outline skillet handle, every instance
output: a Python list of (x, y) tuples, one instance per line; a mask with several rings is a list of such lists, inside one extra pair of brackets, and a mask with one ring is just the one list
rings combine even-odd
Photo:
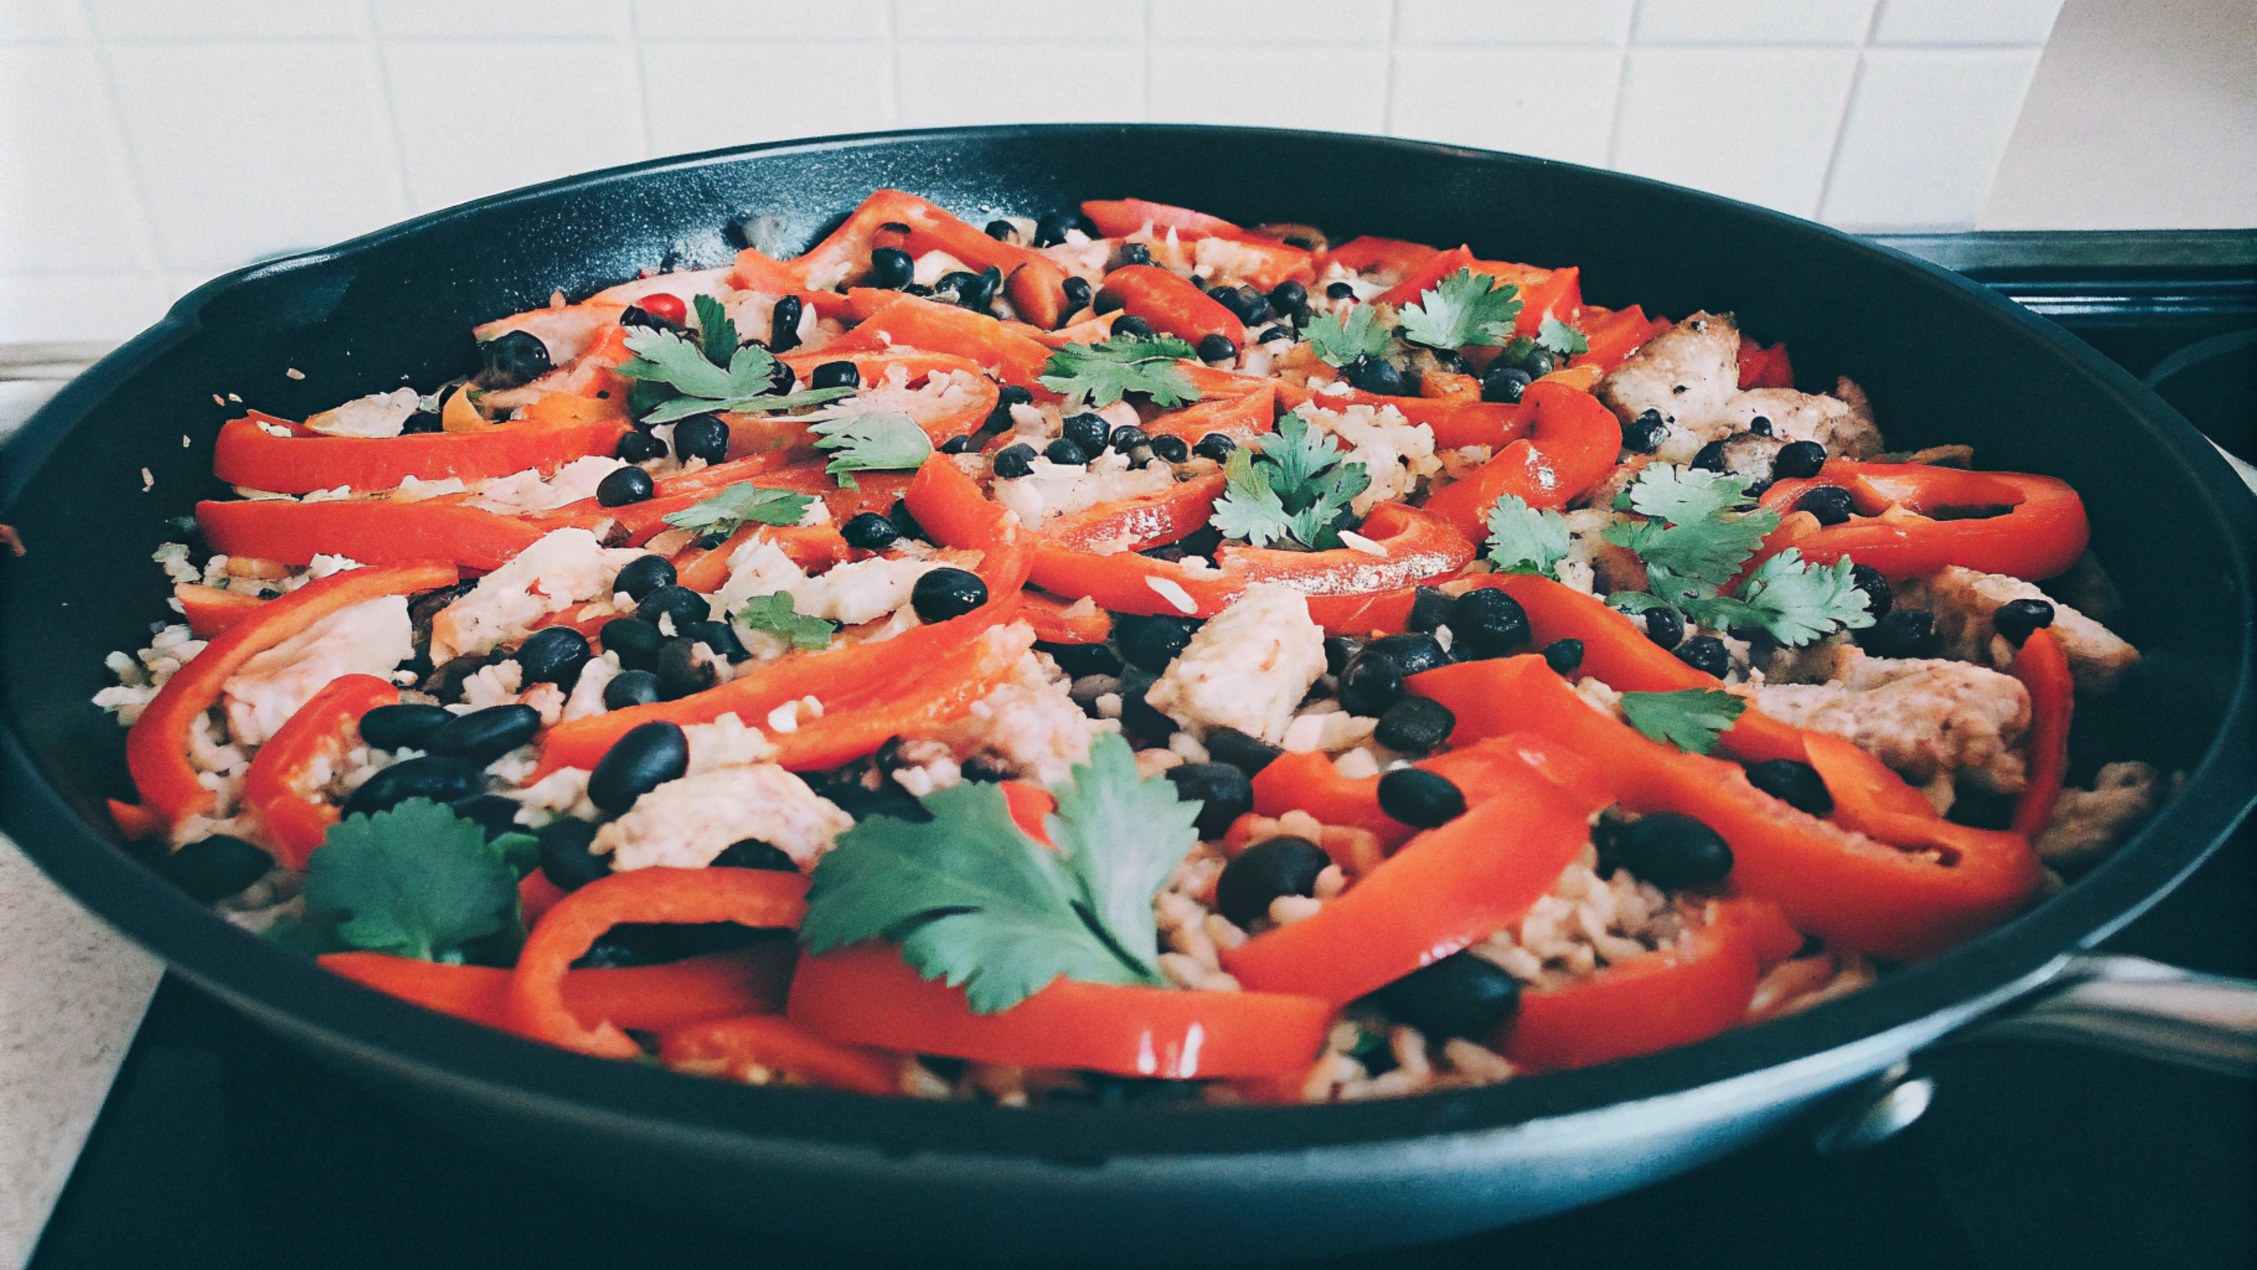
[(2002, 1037), (2066, 1041), (2239, 1077), (2257, 1077), (2257, 981), (2195, 973), (2136, 956), (2084, 955), (2072, 959), (2065, 971), (2035, 993), (2027, 1006), (1975, 1024), (1952, 1039), (1959, 1041)]

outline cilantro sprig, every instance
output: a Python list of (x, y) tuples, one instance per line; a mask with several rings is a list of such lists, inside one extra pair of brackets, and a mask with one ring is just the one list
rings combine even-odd
[[(638, 326), (625, 337), (632, 356), (618, 367), (620, 374), (635, 381), (634, 400), (648, 400), (654, 389), (676, 394), (656, 404), (642, 420), (649, 425), (663, 424), (704, 413), (727, 410), (779, 411), (826, 403), (859, 391), (849, 386), (792, 393), (774, 393), (777, 361), (768, 350), (757, 345), (735, 346), (735, 325), (723, 312), (703, 330), (702, 339), (669, 330)], [(698, 297), (701, 323), (721, 309), (708, 297)]]
[(809, 426), (817, 438), (813, 446), (832, 455), (824, 471), (837, 478), (840, 485), (849, 489), (860, 488), (852, 473), (858, 471), (913, 470), (935, 451), (929, 436), (909, 415), (896, 413), (871, 413), (825, 420)]
[(1453, 349), (1469, 345), (1501, 346), (1513, 338), (1515, 320), (1523, 306), (1512, 283), (1501, 283), (1491, 276), (1462, 268), (1421, 293), (1419, 301), (1399, 311), (1402, 337), (1433, 348)]
[(1335, 367), (1347, 366), (1359, 357), (1382, 358), (1395, 342), (1393, 332), (1380, 322), (1378, 310), (1369, 304), (1356, 304), (1338, 313), (1321, 316), (1311, 321), (1304, 333), (1311, 352), (1324, 362)]
[(798, 524), (809, 505), (815, 501), (813, 496), (757, 487), (748, 482), (737, 482), (729, 485), (712, 497), (662, 517), (664, 522), (672, 527), (697, 531), (705, 538), (726, 538), (747, 524), (786, 526)]
[(770, 595), (754, 597), (734, 614), (736, 620), (748, 628), (778, 635), (795, 648), (812, 651), (828, 648), (838, 625), (823, 618), (796, 613), (796, 599), (788, 592), (777, 592)]
[(1589, 351), (1588, 341), (1582, 332), (1547, 313), (1540, 322), (1535, 344), (1560, 358), (1575, 356)]
[(1509, 494), (1501, 496), (1488, 512), (1485, 521), (1489, 536), (1487, 558), (1499, 571), (1509, 573), (1531, 573), (1558, 580), (1556, 567), (1570, 552), (1570, 536), (1565, 517), (1555, 510), (1532, 508), (1523, 498)]
[(974, 1012), (995, 1013), (1014, 1006), (1058, 977), (1106, 984), (1163, 984), (1154, 953), (1158, 937), (1151, 903), (1175, 867), (1196, 843), (1197, 803), (1181, 801), (1165, 778), (1138, 779), (1132, 750), (1116, 733), (1095, 740), (1088, 761), (1052, 790), (1059, 805), (1044, 823), (1055, 850), (1041, 846), (1016, 825), (1000, 785), (970, 781), (923, 797), (929, 823), (872, 815), (847, 832), (815, 868), (799, 937), (816, 953), (870, 939), (898, 940), (904, 959), (925, 977), (962, 987)]
[(1650, 739), (1676, 746), (1690, 753), (1706, 754), (1714, 748), (1722, 732), (1729, 729), (1746, 708), (1746, 703), (1733, 694), (1715, 689), (1689, 689), (1667, 692), (1628, 692), (1621, 694), (1620, 706), (1631, 725)]
[(1371, 482), (1364, 464), (1350, 460), (1330, 435), (1310, 425), (1297, 411), (1280, 418), (1276, 431), (1258, 438), (1259, 459), (1248, 446), (1233, 451), (1225, 464), (1226, 490), (1213, 506), (1212, 523), (1221, 534), (1261, 547), (1276, 544), (1308, 550), (1325, 550), (1343, 546), (1336, 523)]
[(373, 815), (356, 813), (329, 829), (323, 844), (311, 854), (304, 898), (309, 913), (340, 916), (333, 933), (348, 947), (428, 960), (461, 962), (466, 943), (513, 928), (518, 922), (517, 862), (539, 848), (531, 834), (509, 833), (488, 841), (479, 825), (428, 799), (414, 797)]
[(1197, 356), (1193, 346), (1174, 336), (1160, 335), (1148, 337), (1115, 336), (1095, 345), (1068, 344), (1051, 354), (1039, 382), (1054, 392), (1098, 406), (1110, 405), (1129, 393), (1145, 394), (1160, 407), (1175, 407), (1199, 399), (1202, 395), (1176, 363)]
[(1696, 603), (1693, 616), (1705, 626), (1726, 630), (1748, 625), (1760, 626), (1785, 645), (1798, 646), (1824, 638), (1838, 629), (1860, 629), (1874, 624), (1868, 593), (1856, 586), (1853, 562), (1845, 556), (1826, 566), (1806, 563), (1797, 549), (1789, 548), (1761, 562), (1737, 588), (1737, 595), (1724, 595)]

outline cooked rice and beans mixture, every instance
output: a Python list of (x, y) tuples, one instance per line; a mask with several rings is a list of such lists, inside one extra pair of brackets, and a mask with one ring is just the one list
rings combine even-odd
[(2077, 493), (2047, 476), (1978, 470), (1967, 446), (1894, 453), (1856, 383), (1810, 384), (1724, 312), (1669, 318), (1585, 302), (1577, 269), (1485, 261), (1468, 249), (1231, 222), (1133, 198), (975, 226), (914, 195), (879, 190), (806, 254), (647, 276), (477, 327), (484, 369), (426, 394), (408, 386), (293, 420), (251, 411), (223, 426), (214, 468), (240, 497), (201, 503), (187, 539), (156, 548), (178, 611), (95, 700), (122, 724), (139, 801), (112, 810), (166, 876), (240, 925), (377, 991), (555, 1046), (743, 1081), (986, 1101), (1328, 1102), (1469, 1086), (1644, 1054), (1813, 1006), (1984, 933), (2108, 851), (2155, 808), (2164, 781), (2136, 761), (2071, 772), (2069, 721), (2139, 660), (2108, 617)]

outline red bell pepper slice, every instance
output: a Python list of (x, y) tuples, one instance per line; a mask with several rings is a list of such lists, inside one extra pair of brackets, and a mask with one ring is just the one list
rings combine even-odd
[(1743, 390), (1769, 388), (1793, 389), (1794, 385), (1791, 361), (1784, 342), (1767, 348), (1744, 335), (1740, 340), (1738, 386)]
[(1640, 306), (1634, 305), (1626, 309), (1611, 311), (1587, 305), (1577, 324), (1584, 334), (1588, 346), (1586, 351), (1569, 359), (1568, 366), (1596, 366), (1602, 371), (1611, 372), (1637, 350), (1671, 324), (1650, 320)]
[(367, 564), (389, 564), (441, 559), (461, 568), (491, 572), (552, 530), (575, 525), (595, 529), (603, 526), (605, 515), (589, 499), (584, 512), (566, 511), (539, 517), (512, 517), (462, 505), (458, 495), (411, 502), (340, 500), (305, 502), (287, 500), (199, 501), (195, 514), (206, 541), (215, 551), (305, 565), (318, 553), (336, 554)]
[(1323, 254), (1318, 263), (1320, 272), (1333, 265), (1358, 274), (1376, 274), (1393, 281), (1409, 277), (1442, 252), (1426, 244), (1369, 236), (1361, 236), (1333, 248)]
[(1107, 544), (1126, 544), (1126, 550), (1134, 551), (1173, 543), (1205, 526), (1215, 503), (1227, 486), (1227, 479), (1219, 472), (1177, 483), (1165, 491), (1099, 505), (1051, 520), (1040, 531), (1045, 540), (1080, 551)]
[(1222, 955), (1225, 967), (1249, 988), (1314, 996), (1341, 1005), (1509, 926), (1557, 883), (1560, 875), (1590, 841), (1589, 818), (1604, 802), (1577, 798), (1533, 770), (1506, 763), (1489, 770), (1495, 793), (1446, 825), (1420, 833), (1313, 916), (1260, 934)]
[(2015, 808), (2011, 828), (2032, 840), (2047, 827), (2063, 785), (2068, 758), (2068, 738), (2074, 707), (2074, 686), (2068, 661), (2058, 636), (2049, 627), (2034, 631), (2014, 658), (2010, 672), (2028, 688), (2033, 710), (2028, 743), (2027, 782)]
[[(1322, 823), (1370, 830), (1389, 850), (1412, 837), (1417, 830), (1386, 815), (1378, 800), (1379, 775), (1356, 778), (1342, 776), (1326, 754), (1311, 752), (1281, 754), (1252, 778), (1255, 814), (1274, 818), (1294, 809), (1307, 812)], [(1520, 777), (1533, 770), (1567, 791), (1571, 797), (1596, 807), (1613, 801), (1610, 786), (1592, 761), (1556, 743), (1532, 734), (1484, 738), (1416, 762), (1413, 766), (1449, 778), (1473, 804), (1512, 790)]]
[(1102, 281), (1101, 291), (1121, 300), (1123, 310), (1148, 322), (1159, 333), (1172, 335), (1196, 346), (1205, 336), (1219, 334), (1230, 340), (1234, 348), (1244, 349), (1247, 336), (1242, 322), (1231, 311), (1189, 281), (1154, 265), (1132, 265), (1108, 273)]
[(1228, 395), (1214, 395), (1184, 408), (1155, 414), (1141, 425), (1149, 435), (1173, 435), (1195, 445), (1209, 434), (1222, 434), (1241, 444), (1246, 444), (1274, 430), (1278, 392), (1274, 385), (1265, 384), (1251, 390)]
[(544, 533), (560, 524), (594, 525), (607, 520), (617, 527), (627, 543), (635, 546), (670, 528), (663, 518), (712, 497), (734, 483), (749, 482), (767, 488), (822, 495), (836, 487), (819, 462), (801, 460), (786, 451), (774, 450), (656, 479), (653, 498), (617, 507), (604, 508), (596, 498), (586, 498), (540, 516), (521, 518)]
[(1046, 643), (1074, 645), (1090, 645), (1104, 643), (1111, 635), (1111, 615), (1092, 604), (1080, 612), (1069, 612), (1074, 606), (1057, 598), (1029, 591), (1022, 596), (1022, 617), (1034, 630), (1037, 640)]
[(129, 841), (137, 841), (161, 837), (169, 831), (169, 825), (164, 818), (146, 807), (128, 803), (112, 798), (104, 801), (120, 833)]
[(1706, 920), (1670, 948), (1600, 969), (1556, 988), (1523, 991), (1516, 1015), (1501, 1031), (1500, 1051), (1514, 1063), (1539, 1071), (1576, 1068), (1659, 1051), (1714, 1036), (1742, 1022), (1763, 969), (1791, 955), (1803, 942), (1775, 905), (1762, 900), (1730, 899), (1710, 903)]
[[(380, 439), (318, 435), (257, 412), (222, 425), (213, 457), (214, 474), (229, 484), (278, 493), (301, 494), (343, 486), (365, 493), (395, 488), (409, 475), (425, 481), (458, 478), (468, 482), (537, 469), (549, 474), (570, 460), (589, 455), (610, 455), (629, 425), (619, 404), (558, 394), (527, 406), (527, 418), (470, 431), (420, 433)], [(260, 424), (291, 426), (294, 436), (275, 436)]]
[(344, 733), (372, 708), (398, 702), (401, 691), (386, 679), (356, 673), (333, 680), (314, 694), (256, 751), (245, 777), (244, 802), (257, 811), (283, 865), (300, 870), (340, 817), (336, 807), (303, 786), (310, 766), (325, 755), (334, 761), (344, 750)]
[(827, 710), (820, 718), (800, 721), (794, 731), (773, 735), (777, 751), (772, 761), (795, 772), (826, 770), (875, 752), (890, 738), (926, 731), (967, 715), (976, 701), (1010, 680), (1028, 643), (983, 637), (943, 650), (910, 678), (879, 685), (882, 695), (865, 694), (861, 700)]
[(1472, 269), (1477, 263), (1469, 247), (1461, 245), (1455, 248), (1437, 251), (1385, 292), (1375, 298), (1374, 303), (1389, 305), (1398, 309), (1418, 303), (1423, 292), (1438, 287), (1441, 281), (1462, 269)]
[(898, 346), (966, 358), (1004, 382), (1027, 389), (1037, 401), (1055, 401), (1059, 397), (1039, 382), (1052, 350), (1039, 341), (1014, 331), (997, 319), (960, 308), (894, 292), (857, 289), (848, 294), (851, 304), (864, 315), (858, 325), (820, 350), (827, 355), (883, 351)]
[(548, 879), (543, 871), (537, 868), (520, 878), (518, 887), (520, 913), (523, 923), (528, 927), (537, 922), (551, 908), (569, 893)]
[(1246, 231), (1234, 223), (1195, 210), (1139, 199), (1087, 200), (1080, 205), (1083, 212), (1105, 238), (1127, 238), (1148, 228), (1155, 234), (1163, 236), (1172, 228), (1183, 241), (1215, 237), (1237, 240), (1246, 237)]
[[(567, 1008), (577, 1020), (592, 1027), (608, 1021), (629, 1029), (656, 1031), (729, 1016), (781, 1011), (797, 945), (780, 940), (649, 966), (577, 969), (565, 973), (562, 991)], [(323, 954), (316, 961), (331, 972), (423, 1007), (503, 1030), (514, 1030), (509, 1011), (509, 969), (442, 963), (369, 952)]]
[(1459, 721), (1452, 744), (1515, 732), (1536, 733), (1601, 762), (1623, 805), (1636, 812), (1673, 811), (1698, 818), (1724, 837), (1734, 854), (1733, 884), (1740, 892), (1777, 901), (1797, 927), (1862, 951), (1905, 961), (1932, 955), (1988, 929), (2020, 908), (2040, 879), (2037, 860), (2019, 835), (1966, 830), (1953, 851), (1907, 852), (1804, 813), (1754, 788), (1738, 765), (1655, 742), (1584, 702), (1538, 655), (1444, 666), (1409, 678), (1408, 689), (1450, 706)]
[(293, 637), (324, 618), (365, 601), (391, 595), (407, 595), (454, 585), (460, 574), (449, 562), (423, 562), (351, 569), (317, 580), (268, 602), (210, 642), (159, 689), (127, 734), (127, 759), (133, 781), (145, 804), (173, 824), (188, 815), (208, 813), (215, 804), (214, 793), (202, 784), (187, 758), (189, 729), (218, 702), (224, 684), (248, 659)]
[(1329, 1003), (1308, 997), (1258, 992), (1209, 992), (1086, 983), (1060, 977), (1007, 1011), (973, 1014), (960, 989), (924, 979), (887, 943), (864, 943), (801, 959), (787, 1007), (787, 1018), (833, 1041), (1027, 1067), (1063, 1068), (1167, 1079), (1275, 1076), (1305, 1068), (1320, 1053), (1335, 1012)]
[(812, 291), (805, 288), (804, 275), (789, 262), (779, 262), (752, 247), (739, 252), (735, 261), (732, 280), (737, 288), (782, 297), (788, 295), (796, 296), (820, 318), (839, 318), (845, 313), (846, 299), (842, 294), (832, 291)]
[(1487, 539), (1486, 514), (1502, 495), (1516, 495), (1535, 508), (1558, 508), (1585, 493), (1612, 471), (1621, 446), (1620, 421), (1590, 394), (1552, 383), (1538, 382), (1525, 389), (1520, 406), (1528, 433), (1506, 445), (1476, 471), (1438, 491), (1426, 504), (1427, 511), (1444, 519), (1474, 542)]
[[(1761, 497), (1762, 506), (1783, 511), (1815, 485), (1834, 485), (1849, 489), (1858, 515), (1840, 525), (1815, 527), (1790, 520), (1768, 539), (1757, 561), (1792, 545), (1815, 563), (1831, 563), (1845, 555), (1894, 579), (1926, 575), (1952, 565), (2034, 581), (2062, 574), (2081, 556), (2089, 540), (2089, 526), (2080, 496), (2064, 481), (2034, 474), (1974, 471), (1925, 465), (1862, 463), (1837, 459), (1828, 461), (1816, 477), (1778, 481)], [(1962, 519), (1931, 519), (1936, 512), (2005, 508), (2004, 514)]]
[(1021, 781), (1011, 780), (1000, 782), (1012, 820), (1021, 830), (1046, 848), (1056, 848), (1046, 828), (1046, 819), (1058, 806), (1056, 797), (1043, 788)]
[[(1045, 328), (1055, 327), (1067, 315), (1062, 286), (1065, 274), (1048, 257), (1037, 251), (996, 240), (925, 199), (896, 189), (877, 189), (823, 242), (784, 266), (786, 277), (795, 278), (802, 287), (819, 275), (852, 278), (865, 271), (873, 248), (898, 245), (916, 256), (938, 249), (956, 257), (976, 271), (995, 266), (1005, 277), (1004, 291), (1014, 308), (1028, 321)], [(906, 226), (906, 236), (888, 226)]]
[[(916, 420), (936, 446), (951, 439), (977, 431), (994, 411), (999, 399), (999, 388), (974, 360), (949, 354), (920, 352), (860, 353), (838, 355), (828, 347), (814, 352), (789, 354), (779, 359), (804, 380), (816, 366), (842, 361), (855, 365), (865, 388), (885, 384), (890, 370), (900, 368), (906, 372), (906, 385), (913, 389), (922, 386), (934, 373), (952, 371), (974, 375), (970, 399), (961, 407), (938, 416)], [(804, 430), (806, 426), (786, 417), (774, 421)], [(743, 415), (730, 415), (733, 430)]]
[(1280, 383), (1276, 389), (1280, 402), (1294, 409), (1309, 405), (1336, 411), (1347, 405), (1392, 406), (1412, 424), (1426, 424), (1433, 433), (1438, 451), (1481, 445), (1499, 448), (1528, 434), (1530, 422), (1520, 404), (1443, 399), (1396, 397), (1351, 389), (1344, 393), (1315, 393), (1299, 385)]
[(265, 601), (266, 597), (192, 583), (179, 583), (174, 588), (175, 599), (179, 601), (192, 633), (196, 638), (207, 640), (235, 624)]
[(808, 526), (771, 526), (747, 525), (712, 549), (690, 548), (674, 558), (678, 584), (703, 593), (716, 592), (728, 579), (728, 558), (744, 543), (756, 537), (771, 542), (798, 566), (814, 574), (848, 561), (852, 553), (835, 525), (827, 524)]
[(795, 929), (805, 912), (806, 877), (768, 870), (650, 868), (608, 875), (579, 888), (551, 909), (529, 934), (508, 984), (508, 1015), (513, 1031), (560, 1047), (604, 1057), (631, 1058), (642, 1053), (613, 1018), (584, 1023), (572, 1013), (564, 991), (570, 965), (612, 926), (622, 923), (673, 923), (735, 922), (754, 927)]
[(902, 497), (910, 513), (935, 542), (951, 548), (979, 551), (983, 557), (975, 570), (986, 584), (991, 598), (1015, 593), (1027, 583), (1032, 559), (1032, 535), (1021, 527), (1015, 514), (984, 497), (977, 484), (947, 456), (935, 454), (922, 464)]
[(834, 1044), (785, 1019), (769, 1014), (707, 1020), (666, 1030), (660, 1038), (658, 1060), (667, 1067), (691, 1073), (764, 1083), (776, 1074), (819, 1086), (876, 1096), (901, 1094), (902, 1058), (876, 1050)]

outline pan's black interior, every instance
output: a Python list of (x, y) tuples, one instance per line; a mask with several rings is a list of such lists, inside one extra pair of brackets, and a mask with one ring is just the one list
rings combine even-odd
[[(7, 770), (0, 824), (87, 905), (271, 1026), (382, 1083), (491, 1120), (509, 1140), (649, 1162), (723, 1159), (773, 1141), (875, 1144), (893, 1160), (970, 1151), (1082, 1164), (1119, 1157), (1412, 1143), (1423, 1134), (1521, 1123), (1704, 1086), (1801, 1057), (1838, 1052), (1852, 1077), (1859, 1040), (1895, 1028), (1914, 1040), (2133, 915), (2202, 857), (2249, 804), (2252, 787), (2249, 502), (2196, 434), (2123, 373), (1977, 286), (1792, 218), (1620, 175), (1447, 147), (1330, 135), (1171, 127), (1089, 126), (975, 130), (764, 147), (601, 173), (449, 210), (335, 249), (230, 275), (185, 298), (172, 317), (65, 389), (9, 447), (0, 519), (19, 530), (27, 554), (0, 562), (0, 685)], [(1789, 343), (1802, 387), (1822, 389), (1844, 374), (1864, 385), (1894, 446), (1973, 442), (1981, 466), (2058, 474), (2084, 493), (2098, 556), (2123, 593), (2115, 625), (2149, 655), (2136, 685), (2079, 735), (2087, 755), (2150, 757), (2193, 778), (2151, 830), (2065, 894), (1979, 942), (1834, 1006), (1667, 1055), (1486, 1090), (1350, 1108), (1020, 1113), (726, 1087), (547, 1051), (401, 1006), (287, 959), (171, 894), (117, 848), (100, 800), (127, 793), (118, 728), (86, 702), (107, 680), (103, 654), (140, 646), (166, 595), (148, 553), (215, 484), (208, 466), (218, 424), (248, 405), (291, 417), (404, 382), (428, 388), (471, 367), (470, 326), (563, 294), (575, 298), (649, 268), (717, 265), (734, 252), (723, 226), (750, 216), (787, 252), (809, 243), (875, 186), (921, 192), (976, 223), (995, 213), (1035, 214), (1085, 198), (1131, 195), (1195, 206), (1239, 221), (1288, 220), (1438, 243), (1468, 242), (1484, 257), (1581, 266), (1588, 300), (1670, 314), (1729, 309), (1755, 337)]]

